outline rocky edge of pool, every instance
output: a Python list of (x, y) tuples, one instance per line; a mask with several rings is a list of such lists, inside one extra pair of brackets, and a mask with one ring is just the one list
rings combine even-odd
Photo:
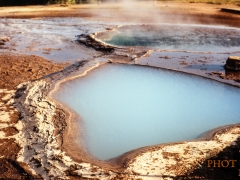
[[(109, 59), (102, 60), (100, 64), (97, 60), (76, 63), (57, 73), (55, 73), (39, 80), (32, 82), (23, 83), (18, 86), (16, 92), (17, 98), (14, 99), (14, 105), (21, 113), (22, 119), (18, 126), (21, 126), (21, 134), (16, 135), (16, 141), (23, 147), (18, 154), (18, 162), (25, 164), (26, 168), (31, 170), (45, 179), (53, 177), (65, 179), (72, 176), (77, 177), (105, 179), (115, 179), (128, 178), (132, 179), (161, 178), (178, 178), (202, 176), (196, 172), (200, 168), (215, 168), (219, 154), (224, 153), (231, 157), (230, 160), (234, 160), (232, 156), (232, 150), (238, 148), (239, 144), (240, 125), (227, 126), (216, 129), (203, 135), (198, 139), (190, 141), (165, 144), (140, 148), (126, 153), (121, 156), (109, 161), (100, 161), (90, 156), (83, 147), (79, 146), (79, 142), (74, 142), (73, 138), (77, 131), (74, 126), (76, 115), (68, 109), (62, 105), (58, 105), (56, 101), (51, 100), (51, 93), (56, 90), (61, 82), (86, 75), (89, 70), (96, 68), (109, 62)], [(227, 163), (232, 166), (232, 162), (222, 158), (223, 166), (227, 166)], [(238, 167), (236, 162), (235, 167)]]

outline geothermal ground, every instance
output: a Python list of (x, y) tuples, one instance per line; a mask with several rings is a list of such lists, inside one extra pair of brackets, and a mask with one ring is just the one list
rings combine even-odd
[[(6, 7), (1, 7), (0, 22), (1, 31), (0, 40), (0, 60), (1, 64), (0, 71), (1, 76), (0, 89), (0, 178), (5, 179), (232, 179), (239, 179), (239, 169), (240, 125), (234, 125), (218, 128), (206, 133), (196, 140), (139, 148), (109, 161), (100, 161), (90, 156), (81, 144), (72, 140), (80, 130), (75, 127), (80, 117), (53, 98), (52, 93), (57, 90), (60, 83), (78, 77), (86, 75), (91, 70), (107, 63), (116, 63), (133, 64), (174, 70), (201, 76), (239, 87), (240, 77), (239, 73), (226, 71), (222, 68), (230, 53), (210, 53), (176, 52), (155, 50), (153, 51), (148, 48), (124, 48), (112, 47), (94, 39), (97, 32), (111, 30), (121, 25), (159, 24), (164, 23), (209, 25), (228, 26), (236, 28), (240, 27), (240, 16), (236, 14), (231, 14), (221, 11), (221, 8), (229, 8), (240, 9), (236, 6), (230, 5), (190, 4), (184, 3), (163, 2), (156, 4), (142, 2), (137, 4), (127, 4), (75, 5), (66, 7), (52, 6)], [(240, 51), (230, 55), (240, 56)], [(212, 64), (217, 64), (214, 68), (210, 68)]]

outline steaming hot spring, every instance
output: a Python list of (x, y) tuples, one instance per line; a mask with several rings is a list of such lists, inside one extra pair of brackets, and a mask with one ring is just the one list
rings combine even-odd
[(240, 43), (240, 32), (238, 28), (233, 28), (214, 26), (192, 25), (180, 25), (164, 24), (160, 26), (158, 25), (147, 25), (123, 26), (113, 30), (114, 31), (110, 31), (99, 33), (96, 37), (101, 40), (109, 44), (119, 46), (145, 46), (153, 48), (151, 49), (172, 50), (178, 50), (206, 52), (220, 52), (222, 53), (232, 51), (230, 52), (239, 51)]
[[(93, 70), (86, 76), (62, 83), (60, 91), (56, 92), (56, 96), (63, 102), (80, 115), (82, 121), (78, 125), (85, 128), (84, 136), (86, 148), (92, 155), (101, 160), (105, 160), (116, 157), (126, 152), (140, 147), (172, 142), (190, 140), (198, 137), (203, 133), (207, 131), (220, 126), (238, 123), (240, 118), (240, 89), (235, 87), (201, 77), (180, 72), (166, 70), (157, 68), (132, 65), (114, 64), (109, 64)], [(161, 24), (163, 25), (143, 25), (123, 26), (112, 30), (99, 33), (95, 36), (98, 40), (120, 48), (142, 48), (154, 50), (151, 57), (144, 60), (149, 62), (158, 61), (161, 53), (165, 53), (172, 57), (172, 62), (182, 54), (188, 59), (192, 60), (208, 56), (212, 56), (211, 64), (206, 63), (206, 68), (213, 67), (217, 63), (219, 58), (225, 58), (230, 55), (236, 53), (240, 47), (240, 30), (236, 28), (225, 27), (221, 26), (179, 25)], [(223, 69), (222, 64), (218, 65), (219, 69)], [(163, 59), (165, 63), (171, 60)]]

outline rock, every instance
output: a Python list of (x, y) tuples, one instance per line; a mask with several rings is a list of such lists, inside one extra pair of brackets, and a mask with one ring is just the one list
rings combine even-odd
[(0, 42), (4, 42), (3, 43), (10, 41), (10, 38), (8, 37), (0, 37)]
[(225, 68), (229, 70), (233, 70), (240, 71), (240, 57), (238, 56), (229, 56), (226, 62), (225, 67)]
[(6, 42), (10, 41), (10, 38), (8, 37), (0, 37), (0, 45), (5, 45)]
[(137, 55), (132, 55), (131, 58), (131, 60), (135, 60), (137, 57)]
[(106, 28), (106, 30), (110, 31), (114, 30), (114, 28)]
[(60, 4), (60, 7), (67, 7), (68, 5), (68, 3), (66, 2), (62, 4)]
[(84, 37), (80, 37), (82, 38), (77, 39), (82, 42), (86, 42), (87, 39)]

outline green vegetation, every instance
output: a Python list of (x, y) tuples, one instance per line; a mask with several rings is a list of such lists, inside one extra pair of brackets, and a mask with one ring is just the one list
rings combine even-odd
[(240, 0), (157, 0), (160, 1), (168, 1), (181, 2), (196, 3), (200, 3), (215, 4), (235, 4), (240, 6)]
[(183, 2), (196, 3), (200, 3), (215, 4), (240, 4), (240, 0), (183, 0)]
[(0, 6), (10, 6), (25, 5), (34, 5), (41, 4), (45, 4), (49, 1), (47, 0), (0, 0)]
[(98, 1), (96, 0), (48, 0), (48, 3), (51, 4), (62, 4), (66, 3), (71, 4), (76, 4), (91, 3), (95, 3)]
[(74, 4), (91, 3), (95, 3), (98, 1), (96, 0), (0, 0), (0, 6), (15, 6), (32, 5), (38, 5), (55, 4), (66, 4), (66, 3), (70, 4)]

